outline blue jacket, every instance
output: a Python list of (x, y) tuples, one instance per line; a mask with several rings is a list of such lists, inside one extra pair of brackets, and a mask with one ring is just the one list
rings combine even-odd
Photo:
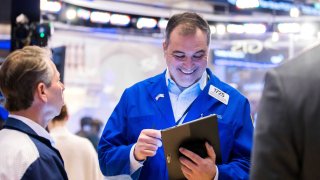
[[(98, 151), (100, 166), (103, 173), (108, 176), (123, 174), (130, 174), (130, 164), (129, 155), (131, 147), (136, 141), (142, 129), (164, 129), (175, 125), (175, 121), (168, 91), (165, 80), (165, 72), (161, 74), (138, 83), (125, 90), (119, 102), (110, 117), (106, 125), (98, 146)], [(207, 68), (207, 72), (210, 77), (206, 86), (198, 97), (197, 97), (185, 118), (184, 123), (188, 122), (206, 115), (215, 114), (220, 115), (218, 122), (220, 141), (220, 146), (222, 157), (222, 163), (218, 165), (219, 175), (219, 179), (248, 179), (250, 164), (250, 156), (252, 144), (253, 127), (250, 115), (250, 107), (247, 99), (236, 90), (230, 86), (222, 82)], [(140, 179), (147, 180), (147, 179), (160, 180), (168, 179), (165, 156), (163, 147), (158, 149), (156, 156), (147, 159), (142, 168), (132, 175), (134, 179), (140, 171)], [(229, 95), (229, 102), (227, 106), (208, 94), (209, 87), (213, 85)], [(164, 98), (156, 99), (157, 94), (164, 94)]]
[[(58, 180), (68, 179), (64, 167), (63, 161), (58, 150), (51, 146), (51, 142), (47, 139), (37, 135), (32, 129), (21, 121), (17, 120), (13, 118), (8, 118), (4, 127), (0, 132), (0, 138), (2, 142), (0, 142), (0, 146), (2, 150), (1, 155), (0, 158), (9, 158), (11, 162), (0, 162), (2, 168), (1, 173), (0, 171), (0, 177), (6, 177), (10, 179), (43, 180), (43, 179), (50, 180)], [(3, 137), (11, 137), (10, 139)], [(4, 144), (7, 146), (2, 146)], [(3, 172), (5, 174), (1, 174)]]

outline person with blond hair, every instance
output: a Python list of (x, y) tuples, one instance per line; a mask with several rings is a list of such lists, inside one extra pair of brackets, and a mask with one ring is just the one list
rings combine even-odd
[(0, 132), (0, 179), (14, 179), (53, 180), (60, 179), (58, 180), (68, 179), (64, 167), (63, 161), (59, 152), (53, 145), (53, 141), (49, 134), (45, 129), (51, 120), (60, 113), (61, 108), (64, 104), (63, 94), (64, 86), (60, 80), (60, 75), (56, 67), (51, 59), (52, 58), (51, 51), (48, 49), (35, 46), (27, 46), (22, 49), (17, 50), (8, 55), (0, 69), (0, 88), (5, 100), (5, 107), (9, 112), (9, 117), (6, 121), (4, 127)]

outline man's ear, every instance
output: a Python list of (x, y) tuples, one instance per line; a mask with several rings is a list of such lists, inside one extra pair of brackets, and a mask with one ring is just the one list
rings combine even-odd
[(36, 91), (36, 95), (40, 98), (38, 99), (45, 102), (47, 102), (47, 95), (46, 91), (47, 89), (45, 84), (41, 82), (37, 85)]
[(168, 46), (167, 41), (164, 41), (162, 45), (163, 49), (164, 56), (166, 56), (166, 51)]
[(163, 51), (166, 51), (168, 45), (166, 41), (165, 40), (162, 44), (163, 48)]

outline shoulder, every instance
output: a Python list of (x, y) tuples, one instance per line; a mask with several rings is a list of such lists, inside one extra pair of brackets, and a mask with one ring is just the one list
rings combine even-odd
[(0, 130), (0, 148), (1, 146), (0, 161), (3, 165), (0, 171), (1, 178), (2, 175), (10, 177), (10, 178), (17, 177), (17, 179), (20, 179), (31, 164), (35, 162), (39, 157), (39, 152), (36, 146), (32, 140), (31, 140), (27, 134), (14, 130), (6, 129)]
[(16, 130), (7, 129), (3, 129), (0, 133), (1, 136), (0, 141), (1, 146), (4, 146), (5, 148), (1, 150), (1, 154), (6, 154), (12, 156), (14, 155), (12, 154), (21, 154), (22, 158), (26, 156), (24, 155), (31, 156), (26, 159), (35, 159), (39, 156), (39, 152), (35, 144), (34, 143), (27, 134), (21, 132)]
[[(70, 133), (68, 136), (64, 136), (64, 138), (57, 139), (56, 144), (56, 146), (63, 158), (65, 162), (65, 163), (72, 164), (76, 164), (76, 162), (84, 162), (84, 160), (88, 159), (97, 158), (96, 155), (97, 157), (96, 151), (93, 144), (86, 138), (75, 135)], [(73, 159), (77, 159), (76, 161)], [(73, 154), (72, 155), (72, 156), (69, 155)]]
[[(85, 148), (89, 146), (92, 146), (92, 144), (87, 138), (79, 136), (80, 135), (72, 134), (72, 133), (68, 131), (63, 133), (53, 132), (50, 133), (51, 137), (53, 138), (55, 142), (57, 147), (60, 151), (64, 149), (74, 150), (81, 151)], [(79, 148), (80, 147), (82, 148)]]

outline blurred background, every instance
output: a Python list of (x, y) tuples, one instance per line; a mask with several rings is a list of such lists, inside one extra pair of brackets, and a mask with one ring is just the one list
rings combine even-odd
[(50, 0), (1, 0), (0, 13), (0, 65), (10, 51), (29, 45), (47, 46), (53, 50), (53, 59), (62, 77), (65, 87), (65, 100), (69, 110), (70, 118), (68, 125), (69, 129), (74, 133), (80, 130), (80, 121), (82, 117), (91, 117), (105, 123), (113, 110), (125, 88), (130, 86), (139, 81), (164, 71), (166, 67), (162, 50), (163, 34), (168, 18), (173, 14), (178, 12), (191, 11), (201, 14), (209, 23), (213, 32), (210, 50), (209, 66), (219, 78), (235, 87), (249, 99), (253, 117), (255, 117), (263, 87), (265, 72), (287, 61), (307, 47), (319, 41), (320, 37), (320, 0), (172, 0), (62, 0), (58, 1)]

